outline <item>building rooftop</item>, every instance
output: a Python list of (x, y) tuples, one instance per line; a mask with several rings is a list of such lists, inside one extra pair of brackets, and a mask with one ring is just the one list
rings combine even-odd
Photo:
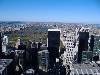
[(48, 31), (62, 31), (59, 29), (48, 29)]
[(98, 74), (96, 75), (100, 75), (100, 67), (96, 64), (73, 64), (73, 68), (72, 73), (77, 74), (75, 75), (84, 74), (88, 74), (89, 75), (89, 74), (93, 75)]

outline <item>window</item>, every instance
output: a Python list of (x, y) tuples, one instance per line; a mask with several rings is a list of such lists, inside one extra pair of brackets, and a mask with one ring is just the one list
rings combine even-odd
[(69, 44), (72, 45), (72, 43)]
[(69, 49), (68, 50), (69, 52)]
[(72, 56), (72, 51), (71, 54)]
[(71, 61), (71, 56), (70, 59)]

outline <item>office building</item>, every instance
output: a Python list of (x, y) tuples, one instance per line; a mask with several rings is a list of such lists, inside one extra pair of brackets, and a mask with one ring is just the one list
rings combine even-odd
[(2, 50), (2, 35), (0, 31), (0, 56), (1, 58)]
[(50, 61), (49, 60), (50, 65), (48, 66), (52, 67), (56, 61), (57, 60), (55, 59), (59, 57), (59, 53), (60, 39), (60, 30), (58, 29), (48, 29), (48, 32), (47, 45), (49, 53), (49, 57)]
[(31, 51), (30, 55), (31, 53), (29, 60), (31, 59), (31, 64), (33, 67), (33, 69), (37, 70), (38, 68), (38, 49), (35, 47), (31, 48), (31, 49), (30, 53)]
[(99, 35), (95, 35), (94, 37), (94, 41), (93, 54), (93, 60), (96, 61), (100, 60), (100, 45), (99, 47), (100, 43), (100, 36)]
[(30, 47), (26, 50), (26, 66), (29, 68), (33, 68), (35, 70), (39, 69), (38, 68), (38, 51), (36, 42), (34, 42), (30, 44), (32, 46), (28, 46)]
[(48, 70), (49, 75), (67, 75), (65, 66), (61, 63), (61, 59), (56, 59), (56, 63), (53, 67), (53, 68)]
[(49, 54), (48, 50), (41, 50), (43, 51), (39, 51), (38, 54), (39, 67), (39, 69), (40, 69), (46, 72), (48, 71), (49, 58)]
[(92, 56), (93, 52), (91, 51), (83, 51), (82, 54), (82, 63), (87, 63), (92, 62), (93, 54)]
[(94, 35), (91, 35), (90, 40), (90, 45), (89, 43), (90, 48), (90, 52), (91, 50), (93, 53), (94, 44)]
[(77, 62), (80, 63), (81, 63), (82, 59), (82, 52), (84, 51), (88, 51), (88, 45), (89, 33), (87, 30), (83, 30), (79, 32), (79, 39), (78, 52), (78, 57)]

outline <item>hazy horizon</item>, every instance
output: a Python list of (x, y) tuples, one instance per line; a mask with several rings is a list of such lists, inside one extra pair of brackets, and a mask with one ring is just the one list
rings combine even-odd
[(39, 22), (57, 22), (74, 23), (100, 23), (100, 1), (98, 0), (0, 0), (0, 21), (29, 21), (36, 22), (34, 21)]

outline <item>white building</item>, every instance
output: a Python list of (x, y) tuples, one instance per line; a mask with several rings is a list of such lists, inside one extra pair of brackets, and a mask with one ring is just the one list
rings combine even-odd
[(65, 55), (66, 59), (66, 63), (68, 64), (71, 64), (72, 63), (74, 59), (74, 55), (76, 54), (78, 47), (76, 46), (76, 42), (75, 33), (71, 32), (72, 33), (68, 33), (66, 39), (66, 46), (65, 44), (66, 49), (65, 53), (66, 57)]
[(4, 35), (2, 39), (2, 52), (7, 52), (7, 48), (8, 42), (8, 37)]
[(78, 51), (78, 40), (77, 42), (78, 38), (78, 29), (76, 29), (75, 32), (71, 31), (72, 32), (64, 31), (63, 31), (61, 36), (61, 40), (66, 49), (67, 50), (63, 52), (65, 53), (61, 56), (63, 60), (63, 65), (68, 66), (66, 65), (70, 65), (70, 67), (71, 67), (74, 60), (74, 58), (75, 56)]

